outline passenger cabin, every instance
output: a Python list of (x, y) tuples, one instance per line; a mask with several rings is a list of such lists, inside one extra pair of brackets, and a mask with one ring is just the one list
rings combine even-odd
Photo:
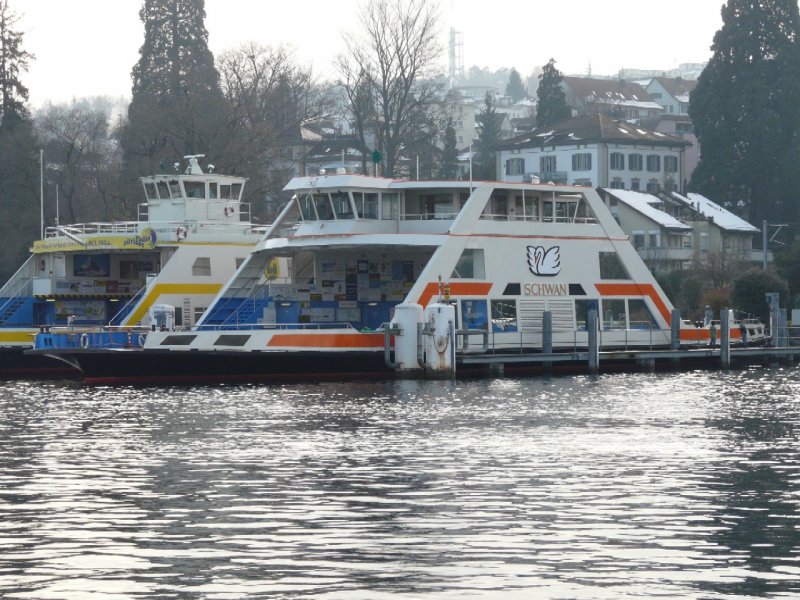
[[(350, 175), (296, 178), (285, 188), (295, 193), (265, 238), (200, 322), (201, 327), (287, 326), (331, 328), (349, 326), (358, 329), (375, 329), (391, 319), (394, 306), (405, 300), (436, 252), (461, 229), (490, 236), (497, 234), (525, 237), (533, 227), (580, 228), (598, 222), (583, 193), (574, 188), (533, 188), (530, 184), (417, 181), (401, 181)], [(486, 260), (482, 249), (464, 247), (445, 270), (436, 274), (446, 281), (468, 281), (487, 277)], [(459, 244), (469, 239), (466, 235), (457, 238)]]

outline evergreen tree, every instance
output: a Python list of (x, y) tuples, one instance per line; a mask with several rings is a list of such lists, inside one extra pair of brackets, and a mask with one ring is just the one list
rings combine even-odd
[(475, 144), (474, 170), (476, 179), (489, 180), (497, 180), (496, 163), (496, 148), (501, 138), (501, 116), (496, 111), (495, 102), (491, 93), (487, 92), (484, 99), (484, 109), (478, 114), (479, 128), (478, 135)]
[(544, 66), (539, 78), (537, 117), (537, 127), (548, 126), (571, 117), (571, 108), (567, 105), (564, 92), (561, 86), (563, 75), (555, 66), (555, 60), (551, 58), (548, 63)]
[(722, 9), (723, 26), (714, 37), (712, 58), (700, 77), (690, 101), (690, 113), (701, 148), (701, 161), (692, 178), (692, 187), (721, 203), (736, 203), (742, 199), (748, 206), (750, 222), (760, 224), (763, 219), (774, 221), (797, 219), (795, 172), (800, 156), (800, 89), (800, 43), (798, 37), (800, 22), (797, 0), (730, 0)]
[(145, 39), (140, 51), (140, 57), (132, 72), (132, 99), (128, 112), (128, 121), (121, 130), (120, 138), (128, 178), (133, 181), (140, 176), (153, 172), (162, 164), (171, 165), (186, 154), (205, 153), (221, 170), (225, 168), (227, 106), (220, 87), (219, 76), (207, 43), (208, 35), (204, 25), (204, 0), (145, 0), (139, 15), (145, 27)]
[(523, 83), (520, 75), (516, 69), (512, 68), (510, 73), (508, 82), (505, 89), (505, 94), (511, 97), (513, 102), (518, 102), (527, 97), (527, 91)]
[(25, 103), (28, 98), (28, 91), (21, 81), (21, 74), (26, 71), (32, 55), (25, 51), (22, 45), (23, 34), (15, 28), (18, 18), (11, 10), (7, 0), (0, 0), (0, 90), (2, 94), (0, 101), (0, 236), (4, 242), (4, 250), (0, 255), (0, 278), (4, 281), (27, 257), (31, 241), (39, 237), (40, 229), (38, 204), (39, 158), (37, 143)]
[(29, 114), (25, 104), (28, 100), (29, 94), (27, 87), (21, 81), (21, 73), (27, 71), (28, 65), (33, 56), (22, 48), (23, 33), (15, 28), (19, 18), (11, 9), (7, 0), (0, 0), (0, 91), (3, 95), (0, 99), (0, 127), (8, 127), (28, 118)]
[(455, 179), (458, 172), (458, 154), (456, 134), (452, 116), (449, 117), (445, 127), (444, 140), (444, 145), (442, 151), (439, 176), (443, 179), (448, 180)]

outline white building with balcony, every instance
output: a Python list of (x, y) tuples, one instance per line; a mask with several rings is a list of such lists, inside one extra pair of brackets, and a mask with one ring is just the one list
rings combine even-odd
[(498, 145), (498, 176), (500, 180), (520, 182), (536, 177), (542, 182), (654, 192), (680, 190), (685, 179), (685, 150), (691, 144), (682, 139), (598, 114), (575, 117), (549, 127), (541, 127)]

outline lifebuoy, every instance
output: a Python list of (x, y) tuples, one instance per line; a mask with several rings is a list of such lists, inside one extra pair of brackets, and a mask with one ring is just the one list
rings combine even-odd
[(88, 335), (87, 333), (83, 333), (80, 338), (80, 347), (84, 349), (89, 347), (89, 340)]
[(186, 227), (179, 226), (176, 231), (176, 236), (178, 241), (184, 240), (187, 238), (188, 234), (188, 228)]

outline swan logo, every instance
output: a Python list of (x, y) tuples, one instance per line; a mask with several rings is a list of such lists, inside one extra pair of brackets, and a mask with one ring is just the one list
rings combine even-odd
[(530, 270), (534, 275), (548, 277), (557, 276), (560, 272), (560, 246), (554, 246), (547, 249), (541, 246), (527, 246), (527, 260)]

